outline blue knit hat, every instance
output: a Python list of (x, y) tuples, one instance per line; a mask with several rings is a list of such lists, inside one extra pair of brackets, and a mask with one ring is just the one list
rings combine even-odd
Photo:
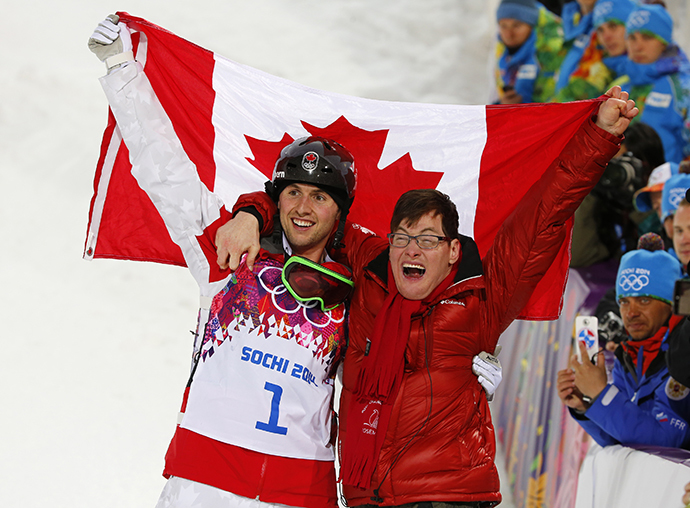
[(644, 4), (638, 6), (630, 15), (627, 20), (626, 27), (626, 32), (628, 35), (636, 32), (645, 32), (655, 36), (667, 44), (672, 42), (673, 21), (669, 13), (662, 5), (655, 4), (650, 5)]
[(683, 174), (672, 175), (665, 183), (662, 192), (662, 214), (661, 219), (662, 223), (668, 217), (673, 215), (678, 207), (678, 205), (685, 197), (686, 192), (690, 187), (690, 174)]
[(638, 297), (645, 296), (657, 299), (672, 305), (675, 281), (682, 277), (681, 265), (675, 257), (662, 249), (653, 251), (638, 249), (626, 253), (622, 256), (617, 275), (616, 290), (616, 299), (623, 297)]
[(521, 21), (533, 27), (538, 23), (539, 11), (535, 0), (502, 0), (497, 10), (497, 21), (508, 18)]
[(599, 0), (596, 4), (593, 13), (594, 27), (597, 28), (606, 22), (613, 21), (623, 25), (625, 25), (631, 12), (635, 10), (636, 4), (630, 0)]

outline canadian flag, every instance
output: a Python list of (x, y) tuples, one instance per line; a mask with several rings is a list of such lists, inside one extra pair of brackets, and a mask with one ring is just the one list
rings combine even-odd
[[(274, 163), (282, 147), (301, 136), (318, 135), (336, 140), (354, 154), (358, 175), (356, 197), (349, 219), (385, 236), (394, 204), (403, 191), (418, 188), (436, 188), (448, 194), (459, 208), (461, 233), (474, 237), (483, 256), (497, 231), (527, 190), (536, 182), (597, 105), (597, 101), (509, 106), (468, 106), (391, 102), (365, 99), (321, 91), (282, 79), (231, 61), (187, 41), (143, 19), (118, 12), (133, 33), (136, 55), (188, 156), (196, 166), (199, 180), (231, 209), (239, 195), (262, 189), (265, 181), (271, 178)], [(110, 112), (96, 171), (84, 258), (113, 258), (185, 265), (181, 250), (173, 243), (155, 207), (131, 174), (128, 152), (114, 118)], [(570, 257), (568, 240), (521, 315), (533, 319), (554, 319), (559, 315)]]

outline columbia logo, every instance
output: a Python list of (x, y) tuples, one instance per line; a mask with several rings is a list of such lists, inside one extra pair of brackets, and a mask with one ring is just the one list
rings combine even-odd
[(465, 307), (466, 307), (466, 305), (464, 301), (460, 301), (452, 300), (447, 299), (440, 302), (440, 304), (444, 304), (459, 305)]

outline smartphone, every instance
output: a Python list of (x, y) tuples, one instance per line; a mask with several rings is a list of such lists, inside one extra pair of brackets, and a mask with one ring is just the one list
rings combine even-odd
[[(588, 357), (596, 364), (596, 355), (599, 351), (598, 328), (598, 319), (594, 316), (577, 316), (575, 324), (575, 334), (576, 340), (584, 342), (587, 349)], [(576, 354), (579, 362), (582, 363), (580, 348), (576, 347)]]

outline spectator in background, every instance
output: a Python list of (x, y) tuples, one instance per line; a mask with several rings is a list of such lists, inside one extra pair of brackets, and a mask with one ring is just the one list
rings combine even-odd
[(646, 123), (653, 127), (662, 139), (666, 160), (677, 163), (690, 154), (688, 131), (686, 125), (690, 95), (690, 64), (685, 53), (672, 41), (673, 20), (662, 4), (640, 5), (630, 14), (626, 25), (627, 43), (627, 58), (623, 56), (607, 59), (606, 64), (620, 77), (612, 83), (622, 86), (640, 106), (641, 114), (638, 120)]
[(668, 377), (665, 353), (682, 317), (673, 315), (671, 306), (675, 281), (681, 276), (680, 264), (674, 257), (660, 249), (661, 245), (658, 238), (648, 244), (660, 248), (654, 251), (643, 248), (627, 253), (622, 257), (618, 272), (616, 294), (622, 318), (628, 337), (616, 351), (612, 383), (607, 383), (603, 355), (599, 353), (596, 366), (587, 357), (586, 347), (580, 346), (583, 362), (572, 356), (569, 367), (558, 373), (557, 389), (560, 398), (569, 408), (571, 414), (595, 441), (602, 446), (617, 444), (642, 444), (658, 446), (681, 447), (690, 445), (690, 429), (687, 424), (690, 417), (690, 390), (678, 391), (677, 382)]
[(661, 207), (662, 193), (665, 182), (673, 176), (678, 174), (678, 164), (666, 162), (653, 170), (648, 180), (647, 185), (636, 192), (634, 196), (634, 203), (637, 210), (643, 212), (654, 211), (661, 220)]
[(591, 40), (594, 29), (594, 10), (597, 0), (576, 0), (565, 4), (562, 11), (562, 19), (564, 35), (564, 47), (566, 54), (556, 76), (555, 94), (559, 94), (560, 90), (567, 86), (573, 73), (577, 68)]
[(640, 235), (650, 232), (654, 232), (661, 235), (667, 248), (670, 247), (670, 238), (667, 237), (661, 222), (662, 210), (661, 212), (662, 193), (665, 182), (678, 173), (678, 164), (674, 163), (665, 163), (653, 169), (646, 186), (635, 192), (633, 203), (637, 211), (644, 214), (651, 212), (645, 219), (639, 222), (639, 227)]
[(495, 76), (499, 103), (508, 104), (538, 102), (545, 102), (551, 97), (554, 87), (554, 73), (558, 68), (562, 59), (562, 30), (559, 18), (534, 0), (503, 0), (497, 10), (497, 19), (499, 36), (496, 48), (496, 63)]
[(563, 102), (593, 98), (602, 94), (608, 85), (615, 77), (613, 71), (605, 65), (607, 57), (613, 57), (625, 54), (626, 50), (626, 31), (625, 26), (628, 16), (635, 9), (635, 4), (630, 0), (598, 0), (593, 12), (593, 29), (589, 42), (576, 67), (571, 74), (567, 83), (561, 88), (553, 99), (554, 102)]
[[(660, 217), (665, 233), (669, 239), (674, 240), (674, 215), (680, 203), (684, 198), (686, 192), (690, 187), (690, 174), (680, 172), (682, 170), (686, 170), (687, 166), (678, 170), (679, 174), (671, 176), (665, 183), (662, 191), (661, 210), (661, 215)], [(673, 254), (673, 247), (669, 246), (668, 250)]]
[[(678, 205), (673, 218), (673, 247), (674, 253), (678, 259), (685, 273), (687, 274), (687, 267), (690, 262), (690, 204), (686, 199), (682, 199)], [(690, 363), (688, 363), (687, 370), (690, 374)]]
[[(669, 339), (669, 350), (667, 354), (667, 362), (670, 375), (684, 387), (690, 387), (690, 323), (687, 318), (681, 324), (683, 333), (675, 334)], [(686, 278), (688, 265), (690, 261), (690, 200), (690, 188), (685, 197), (679, 204), (673, 219), (674, 229), (674, 249)]]

